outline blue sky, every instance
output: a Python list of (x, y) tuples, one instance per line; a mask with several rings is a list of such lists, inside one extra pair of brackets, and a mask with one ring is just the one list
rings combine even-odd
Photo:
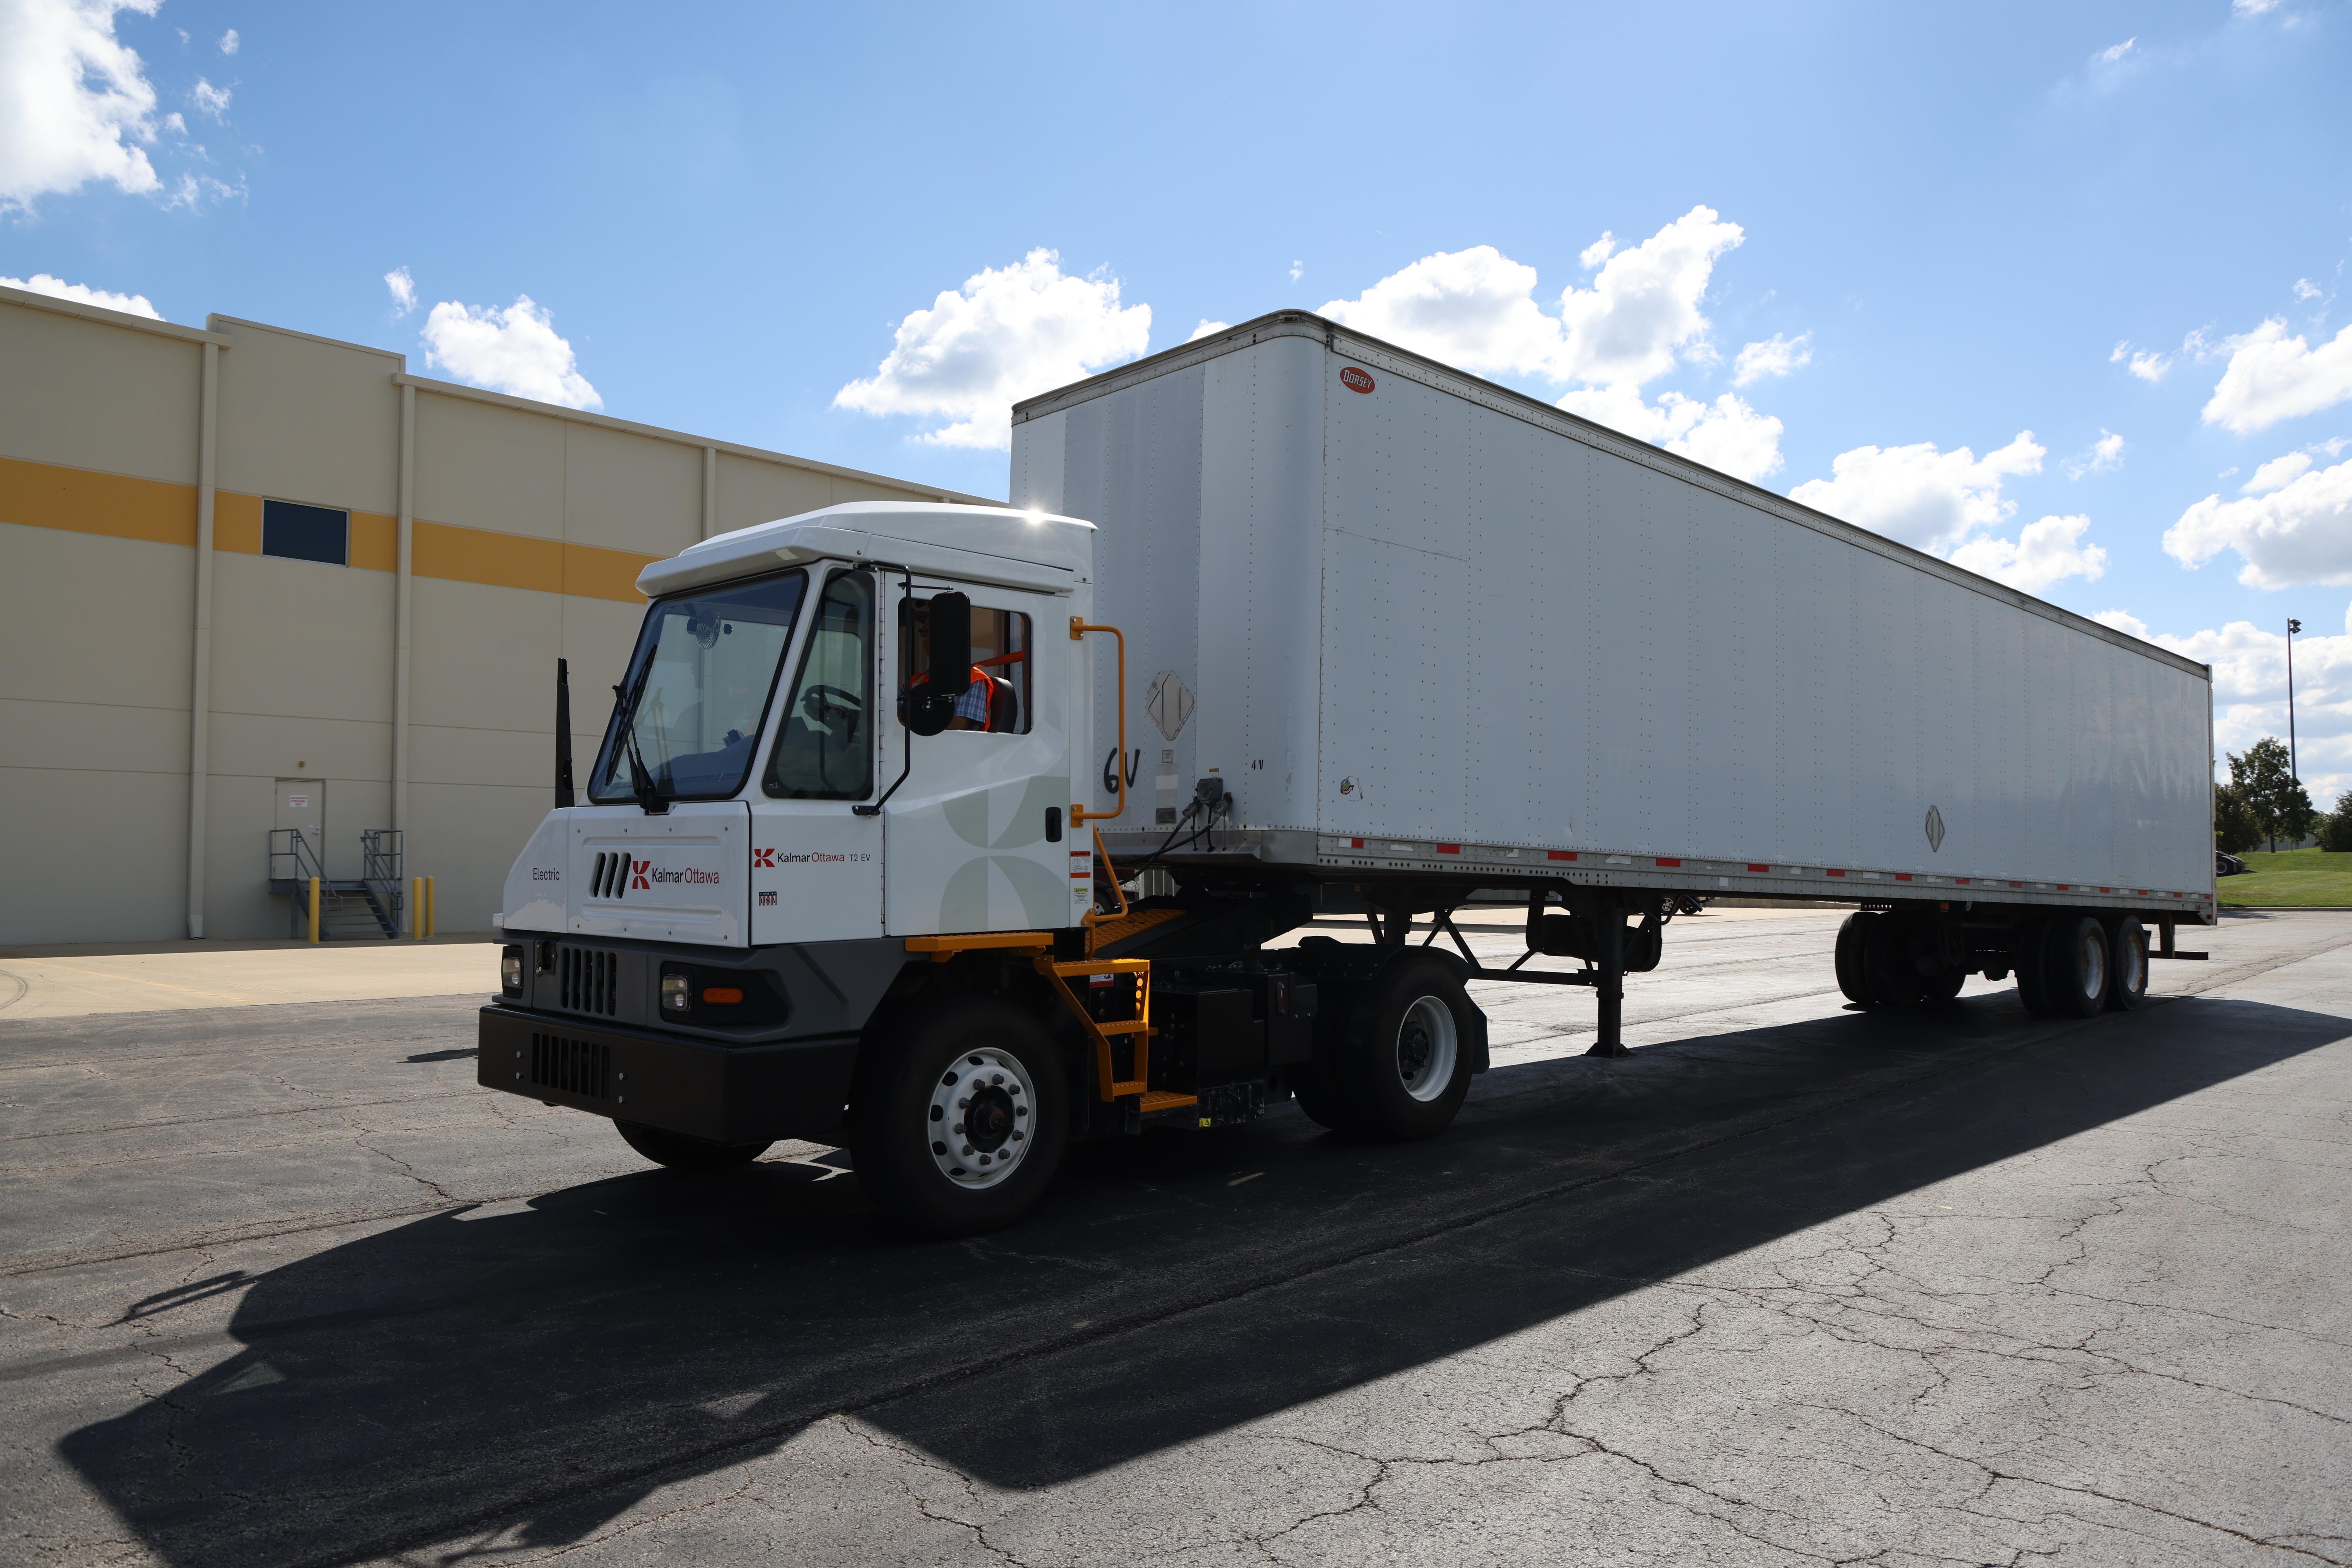
[(220, 311), (407, 352), (415, 369), (855, 466), (1003, 495), (1006, 402), (1277, 307), (1319, 308), (2215, 662), (2221, 744), (2283, 729), (2284, 618), (2297, 616), (2298, 721), (2315, 794), (2352, 784), (2352, 41), (2345, 0), (1895, 7), (346, 7), (0, 1), (0, 277), (140, 297), (173, 321)]

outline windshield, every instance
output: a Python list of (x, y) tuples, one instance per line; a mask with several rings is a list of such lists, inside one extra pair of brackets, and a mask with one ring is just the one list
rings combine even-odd
[(804, 574), (794, 573), (656, 602), (648, 616), (588, 793), (599, 804), (635, 800), (633, 753), (662, 797), (724, 797), (737, 793), (746, 776), (761, 721), (805, 586)]

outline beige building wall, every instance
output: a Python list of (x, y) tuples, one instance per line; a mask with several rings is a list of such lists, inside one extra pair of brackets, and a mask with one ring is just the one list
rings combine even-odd
[[(554, 660), (572, 661), (576, 768), (583, 784), (645, 604), (632, 585), (639, 569), (712, 533), (857, 499), (984, 499), (409, 375), (401, 355), (216, 315), (200, 331), (0, 288), (0, 805), (16, 896), (0, 901), (0, 944), (284, 935), (291, 900), (268, 890), (268, 841), (280, 778), (321, 781), (328, 875), (357, 878), (362, 828), (402, 828), (409, 873), (436, 877), (440, 931), (487, 930), (511, 860), (551, 802)], [(349, 565), (261, 554), (263, 500), (275, 499), (350, 512)], [(196, 569), (206, 500), (205, 357), (213, 361), (209, 574)], [(208, 689), (194, 691), (200, 605), (209, 597)], [(200, 820), (192, 820), (192, 751), (204, 742)]]

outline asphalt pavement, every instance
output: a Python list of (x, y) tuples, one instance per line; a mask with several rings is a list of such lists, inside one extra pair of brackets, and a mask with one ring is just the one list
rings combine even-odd
[[(2352, 1560), (2352, 913), (2242, 913), (2182, 939), (2212, 961), (2160, 964), (2146, 1011), (2066, 1025), (2028, 1019), (2009, 987), (1974, 982), (1953, 1007), (1895, 1016), (1847, 1010), (1830, 975), (1835, 911), (1718, 911), (1674, 922), (1662, 968), (1630, 984), (1627, 1060), (1588, 1059), (1593, 999), (1568, 987), (1482, 984), (1495, 1059), (1447, 1136), (1407, 1147), (1349, 1143), (1284, 1109), (1253, 1127), (1082, 1147), (1029, 1224), (963, 1244), (912, 1243), (881, 1228), (837, 1152), (789, 1143), (732, 1177), (687, 1176), (646, 1166), (600, 1121), (475, 1088), (470, 994), (0, 1017), (0, 1560), (54, 1564), (1009, 1563), (2276, 1563)], [(1517, 952), (1500, 924), (1468, 928), (1482, 952)]]

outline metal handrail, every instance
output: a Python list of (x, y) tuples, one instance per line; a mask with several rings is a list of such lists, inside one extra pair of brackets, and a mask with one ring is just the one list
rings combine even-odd
[(363, 861), (362, 880), (396, 883), (402, 879), (404, 857), (404, 831), (396, 829), (380, 828), (362, 831), (361, 836)]
[[(269, 875), (271, 880), (306, 881), (314, 877), (325, 880), (325, 875), (318, 856), (303, 830), (297, 828), (269, 829), (268, 841), (270, 861)], [(291, 861), (292, 870), (281, 872), (282, 861)]]

